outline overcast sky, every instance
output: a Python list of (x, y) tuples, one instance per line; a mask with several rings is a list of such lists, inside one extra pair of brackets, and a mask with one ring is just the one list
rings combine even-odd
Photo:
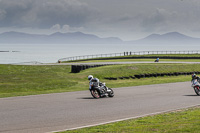
[(0, 0), (0, 33), (7, 31), (18, 31), (31, 33), (48, 34), (55, 32), (73, 32), (80, 31), (86, 33), (94, 34), (100, 37), (118, 37), (124, 40), (133, 40), (142, 38), (153, 33), (161, 34), (174, 31), (195, 37), (200, 37), (200, 0)]

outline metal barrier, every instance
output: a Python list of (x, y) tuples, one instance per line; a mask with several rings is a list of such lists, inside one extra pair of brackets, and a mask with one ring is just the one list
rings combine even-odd
[(58, 62), (68, 61), (83, 60), (91, 59), (96, 58), (112, 57), (128, 56), (135, 55), (153, 55), (168, 54), (199, 54), (200, 52), (200, 51), (195, 50), (193, 51), (145, 51), (133, 52), (129, 51), (131, 52), (116, 53), (104, 54), (88, 55), (78, 56), (63, 58), (58, 60)]

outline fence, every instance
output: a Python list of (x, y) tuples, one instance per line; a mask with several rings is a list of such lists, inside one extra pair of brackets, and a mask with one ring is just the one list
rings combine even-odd
[(134, 55), (156, 55), (160, 54), (158, 55), (163, 54), (200, 54), (200, 51), (195, 50), (193, 51), (145, 51), (133, 52), (129, 51), (131, 52), (116, 53), (104, 54), (88, 55), (78, 56), (63, 58), (58, 60), (58, 62), (68, 61), (83, 60), (91, 59), (96, 58), (111, 57), (127, 56)]

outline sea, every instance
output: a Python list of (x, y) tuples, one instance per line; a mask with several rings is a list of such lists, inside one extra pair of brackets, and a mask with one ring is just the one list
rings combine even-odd
[(195, 44), (191, 45), (160, 45), (136, 44), (0, 44), (0, 64), (13, 64), (22, 63), (20, 64), (27, 63), (54, 63), (58, 62), (59, 59), (64, 58), (76, 56), (91, 55), (101, 54), (120, 53), (126, 52), (153, 51), (187, 51), (200, 50), (200, 49), (199, 45)]

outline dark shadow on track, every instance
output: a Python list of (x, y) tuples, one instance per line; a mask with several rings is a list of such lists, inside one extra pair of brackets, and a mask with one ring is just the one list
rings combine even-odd
[(81, 98), (76, 98), (79, 99), (96, 99), (92, 97), (83, 97)]
[(186, 96), (199, 96), (197, 95), (193, 94), (195, 95), (183, 95)]
[[(82, 97), (80, 98), (76, 98), (79, 99), (96, 99), (92, 97)], [(98, 99), (103, 99), (112, 98), (110, 97), (105, 97), (107, 96), (100, 98)]]

